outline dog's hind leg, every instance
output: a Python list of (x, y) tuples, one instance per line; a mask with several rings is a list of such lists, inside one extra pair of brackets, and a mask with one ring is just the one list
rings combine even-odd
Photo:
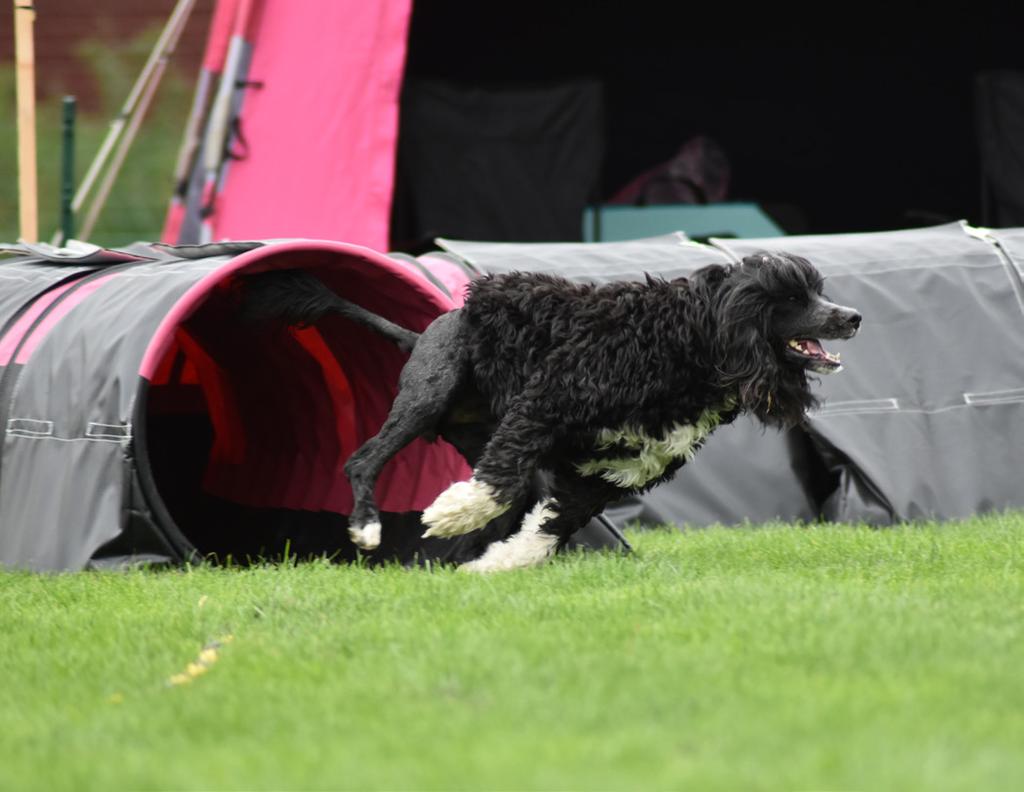
[(346, 461), (345, 470), (353, 489), (354, 507), (349, 519), (349, 534), (355, 544), (366, 551), (376, 548), (380, 541), (381, 524), (374, 491), (377, 479), (384, 465), (396, 454), (418, 436), (434, 432), (439, 421), (454, 399), (468, 372), (465, 347), (459, 337), (461, 325), (457, 311), (440, 316), (422, 334), (400, 376), (398, 394), (388, 416), (377, 435), (366, 442)]
[(492, 543), (480, 557), (459, 567), (460, 571), (484, 573), (528, 567), (541, 564), (593, 517), (600, 513), (608, 502), (622, 494), (620, 489), (605, 482), (584, 478), (573, 471), (562, 475), (556, 475), (549, 497), (542, 498), (524, 518), (520, 530), (504, 541)]

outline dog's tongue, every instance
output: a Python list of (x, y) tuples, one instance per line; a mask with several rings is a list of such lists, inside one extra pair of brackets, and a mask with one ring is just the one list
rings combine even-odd
[(801, 343), (805, 350), (815, 356), (825, 356), (825, 351), (819, 342), (814, 339), (801, 339)]
[(837, 370), (840, 365), (840, 359), (838, 355), (832, 354), (825, 350), (818, 340), (810, 338), (803, 338), (790, 342), (790, 345), (794, 347), (802, 354), (807, 357), (825, 364), (833, 368), (830, 370)]

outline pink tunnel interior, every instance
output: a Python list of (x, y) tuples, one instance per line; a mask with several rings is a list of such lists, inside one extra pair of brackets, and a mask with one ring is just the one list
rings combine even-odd
[[(276, 322), (251, 322), (242, 317), (240, 277), (269, 269), (300, 268), (318, 277), (336, 293), (416, 332), (457, 304), (411, 265), (360, 247), (331, 243), (289, 243), (251, 250), (196, 284), (165, 319), (142, 365), (142, 375), (150, 382), (147, 404), (147, 448), (157, 489), (175, 523), (201, 549), (212, 518), (203, 512), (211, 502), (255, 510), (286, 510), (308, 514), (349, 515), (353, 497), (342, 467), (353, 451), (378, 431), (397, 392), (398, 377), (407, 356), (385, 337), (339, 316), (330, 316), (307, 328), (287, 328)], [(377, 496), (382, 512), (400, 513), (421, 511), (449, 484), (471, 474), (462, 457), (447, 443), (416, 440), (386, 466), (378, 483)]]

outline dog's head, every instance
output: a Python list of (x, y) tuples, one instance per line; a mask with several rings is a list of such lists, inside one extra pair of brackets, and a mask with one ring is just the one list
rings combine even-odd
[(809, 261), (798, 256), (781, 253), (758, 253), (725, 270), (719, 284), (715, 306), (717, 333), (717, 364), (726, 381), (738, 389), (739, 406), (754, 412), (763, 422), (780, 425), (794, 425), (815, 402), (807, 381), (807, 373), (828, 374), (841, 370), (840, 357), (826, 350), (821, 341), (852, 338), (859, 328), (861, 316), (857, 310), (831, 302), (823, 293), (823, 277)]

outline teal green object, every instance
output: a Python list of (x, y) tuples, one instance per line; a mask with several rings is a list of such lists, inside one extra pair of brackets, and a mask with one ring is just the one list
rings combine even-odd
[(690, 238), (703, 239), (710, 237), (759, 238), (784, 236), (784, 232), (755, 203), (723, 203), (702, 205), (679, 204), (643, 206), (604, 205), (586, 208), (583, 219), (583, 241), (588, 242), (604, 242), (646, 238), (682, 230)]

